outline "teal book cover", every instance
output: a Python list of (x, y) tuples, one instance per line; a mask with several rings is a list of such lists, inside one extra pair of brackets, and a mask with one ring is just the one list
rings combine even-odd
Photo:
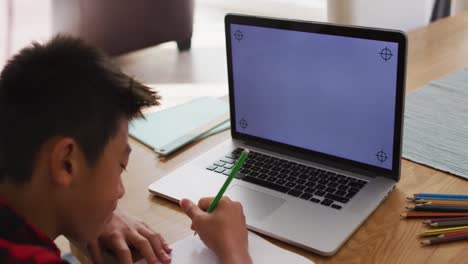
[(146, 114), (144, 119), (133, 120), (129, 128), (129, 134), (137, 140), (150, 147), (156, 152), (161, 155), (168, 155), (187, 144), (195, 140), (220, 131), (229, 127), (229, 107), (228, 103), (220, 99), (212, 97), (202, 97), (181, 105), (170, 108), (160, 111)]

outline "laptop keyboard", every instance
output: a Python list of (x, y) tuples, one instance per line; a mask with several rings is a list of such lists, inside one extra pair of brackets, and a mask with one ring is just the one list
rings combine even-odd
[[(238, 179), (278, 191), (296, 197), (326, 206), (339, 210), (355, 196), (367, 183), (366, 181), (359, 179), (342, 175), (305, 165), (256, 152), (251, 150), (247, 159), (236, 176)], [(229, 175), (235, 163), (243, 150), (238, 148), (207, 167), (208, 170), (216, 172), (222, 175)]]

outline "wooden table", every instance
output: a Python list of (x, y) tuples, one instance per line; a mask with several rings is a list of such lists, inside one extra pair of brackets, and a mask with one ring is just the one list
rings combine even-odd
[[(443, 192), (468, 193), (468, 181), (409, 161), (403, 160), (401, 180), (394, 191), (333, 257), (323, 257), (272, 239), (268, 239), (278, 245), (307, 257), (317, 263), (466, 263), (468, 259), (468, 242), (463, 242), (430, 247), (420, 247), (417, 235), (423, 228), (420, 220), (401, 220), (399, 214), (404, 211), (405, 197), (418, 192)], [(171, 243), (190, 235), (190, 221), (175, 204), (153, 196), (147, 190), (148, 185), (229, 137), (229, 132), (224, 132), (189, 146), (168, 160), (160, 161), (152, 151), (134, 140), (129, 139), (133, 149), (127, 172), (123, 177), (126, 188), (126, 194), (118, 206), (142, 219), (159, 232)], [(434, 79), (439, 78), (451, 72), (463, 69), (468, 63), (468, 11), (456, 16), (441, 20), (424, 28), (409, 33), (409, 46), (407, 80), (407, 93)]]

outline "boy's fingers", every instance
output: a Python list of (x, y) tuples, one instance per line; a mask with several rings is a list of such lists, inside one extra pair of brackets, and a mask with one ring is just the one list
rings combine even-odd
[(189, 218), (193, 220), (194, 217), (202, 212), (198, 206), (196, 205), (191, 201), (187, 199), (183, 199), (180, 201), (180, 205), (181, 207)]
[(127, 244), (127, 243), (123, 237), (123, 236), (118, 235), (120, 236), (115, 236), (109, 241), (107, 241), (109, 245), (106, 245), (107, 248), (115, 254), (116, 254), (119, 260), (119, 263), (129, 264), (133, 263), (132, 258), (131, 252)]
[[(203, 210), (204, 211), (206, 211), (209, 207), (213, 201), (214, 199), (214, 197), (204, 197), (206, 198), (201, 198), (198, 203), (199, 208)], [(223, 196), (220, 200), (218, 204), (218, 205), (221, 203), (228, 203), (233, 201), (228, 197), (226, 196)]]
[(213, 197), (204, 197), (206, 198), (201, 198), (198, 203), (198, 207), (203, 210), (206, 211), (209, 207), (211, 203), (214, 199)]
[(139, 251), (142, 256), (146, 259), (147, 263), (159, 263), (156, 253), (153, 248), (152, 245), (148, 239), (142, 235), (136, 232), (131, 232), (127, 237), (127, 239), (131, 244), (134, 247)]
[(93, 263), (100, 264), (104, 264), (104, 258), (102, 254), (101, 248), (98, 241), (96, 239), (95, 241), (89, 242), (87, 246), (89, 252), (91, 256)]
[(168, 255), (169, 254), (170, 254), (172, 250), (165, 239), (160, 235), (162, 234), (157, 233), (150, 227), (145, 223), (143, 223), (144, 227), (139, 232), (153, 243), (152, 241), (156, 240), (160, 240), (164, 249)]

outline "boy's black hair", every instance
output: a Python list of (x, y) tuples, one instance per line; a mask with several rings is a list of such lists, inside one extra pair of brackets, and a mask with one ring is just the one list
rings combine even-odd
[(32, 174), (37, 154), (45, 142), (53, 137), (62, 136), (74, 138), (84, 153), (89, 164), (94, 165), (102, 154), (109, 140), (116, 135), (119, 119), (124, 118), (131, 119), (142, 116), (141, 108), (149, 106), (157, 105), (159, 97), (156, 93), (114, 67), (108, 58), (97, 49), (76, 38), (65, 36), (57, 36), (44, 45), (36, 43), (22, 50), (7, 63), (0, 76), (0, 181), (9, 181), (20, 184), (28, 181)]

